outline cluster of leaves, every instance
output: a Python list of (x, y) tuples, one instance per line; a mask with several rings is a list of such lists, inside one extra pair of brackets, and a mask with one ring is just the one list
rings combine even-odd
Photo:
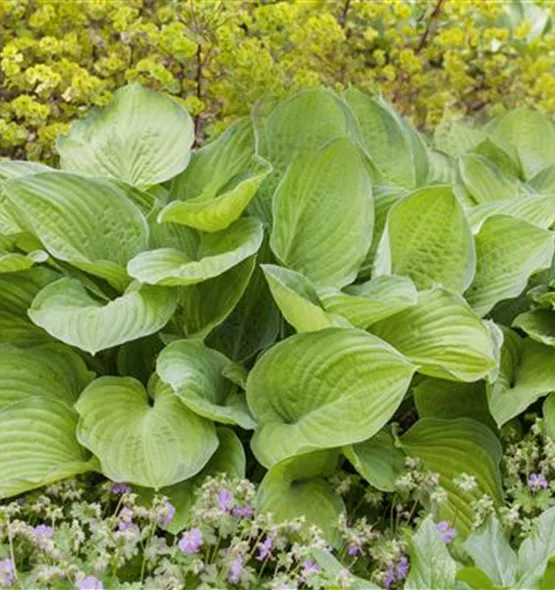
[(532, 104), (547, 112), (555, 112), (554, 49), (555, 33), (551, 28), (551, 1), (461, 2), (454, 0), (397, 0), (374, 2), (363, 0), (244, 0), (231, 2), (195, 0), (64, 0), (5, 0), (0, 7), (0, 92), (0, 154), (53, 163), (52, 143), (58, 133), (67, 131), (70, 122), (95, 106), (107, 104), (114, 89), (133, 81), (170, 93), (183, 103), (195, 117), (197, 136), (218, 133), (239, 116), (246, 115), (262, 94), (283, 97), (300, 89), (329, 85), (341, 91), (352, 82), (371, 94), (381, 93), (421, 129), (433, 130), (444, 116), (484, 111), (493, 116), (519, 105)]

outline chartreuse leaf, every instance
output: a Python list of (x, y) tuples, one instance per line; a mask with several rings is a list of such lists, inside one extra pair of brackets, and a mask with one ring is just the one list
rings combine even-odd
[(417, 303), (417, 291), (415, 285), (409, 278), (392, 275), (385, 275), (364, 283), (345, 287), (342, 291), (331, 288), (323, 288), (319, 294), (324, 307), (328, 312), (342, 316), (350, 322), (353, 326), (366, 329), (375, 322), (393, 315)]
[(522, 543), (518, 551), (519, 588), (526, 588), (535, 587), (539, 582), (547, 568), (549, 562), (555, 555), (555, 508), (551, 507), (543, 512), (535, 521), (535, 525), (531, 533)]
[(132, 259), (127, 266), (129, 274), (143, 283), (171, 286), (189, 285), (201, 282), (218, 276), (257, 252), (262, 242), (263, 236), (262, 225), (257, 220), (244, 218), (236, 221), (228, 228), (216, 233), (200, 233), (190, 229), (190, 240), (185, 249), (161, 248), (144, 252)]
[[(425, 418), (419, 420), (401, 439), (402, 446), (409, 455), (420, 459), (427, 468), (439, 475), (439, 483), (448, 492), (448, 501), (437, 508), (439, 519), (450, 521), (461, 534), (466, 535), (471, 530), (473, 514), (472, 504), (484, 494), (489, 495), (497, 506), (502, 500), (499, 464), (502, 450), (498, 439), (488, 427), (472, 419), (463, 418), (448, 420)], [(471, 492), (464, 491), (453, 482), (462, 472), (476, 478), (477, 488)]]
[(34, 299), (28, 313), (32, 321), (57, 339), (94, 355), (99, 351), (155, 333), (169, 321), (176, 309), (178, 294), (175, 290), (147, 285), (132, 284), (122, 296), (112, 301), (101, 301), (88, 292), (81, 282), (75, 279), (63, 278), (46, 286)]
[(555, 394), (551, 392), (546, 399), (543, 404), (542, 410), (544, 419), (545, 432), (555, 441)]
[(0, 249), (0, 273), (8, 273), (17, 272), (31, 268), (34, 264), (44, 262), (48, 259), (47, 253), (41, 250), (37, 250), (26, 254), (15, 252), (10, 252)]
[(479, 568), (475, 567), (468, 567), (468, 566), (460, 569), (457, 573), (456, 579), (468, 585), (472, 590), (493, 590), (498, 588), (485, 572)]
[(164, 382), (170, 385), (175, 394), (192, 410), (202, 416), (226, 424), (235, 424), (247, 429), (255, 428), (247, 407), (244, 394), (237, 393), (237, 387), (223, 375), (224, 368), (230, 364), (230, 360), (222, 354), (205, 346), (202, 342), (191, 340), (179, 340), (171, 343), (160, 353), (156, 365), (157, 373)]
[(492, 121), (487, 127), (494, 140), (505, 142), (514, 146), (524, 173), (525, 180), (532, 178), (541, 170), (555, 161), (555, 125), (551, 119), (538, 111), (526, 108), (520, 108), (508, 112)]
[(540, 194), (555, 195), (555, 163), (554, 163), (539, 171), (533, 178), (528, 181), (529, 185)]
[(510, 177), (520, 178), (522, 175), (522, 171), (515, 148), (507, 143), (502, 143), (494, 141), (491, 137), (489, 137), (474, 147), (472, 151), (477, 154), (484, 157), (496, 167)]
[(246, 291), (255, 266), (255, 256), (251, 256), (239, 264), (212, 279), (184, 287), (181, 289), (180, 305), (183, 329), (185, 335), (191, 338), (204, 338), (228, 317)]
[(457, 563), (451, 556), (445, 544), (441, 539), (431, 516), (428, 516), (421, 524), (412, 538), (410, 551), (411, 565), (410, 571), (404, 587), (406, 590), (439, 589), (453, 588), (455, 584), (455, 578), (457, 570)]
[[(347, 570), (343, 564), (329, 551), (325, 549), (312, 549), (311, 554), (315, 562), (330, 576), (335, 576), (337, 580), (337, 584), (341, 584)], [(348, 576), (349, 590), (380, 590), (380, 587), (370, 581), (351, 575)], [(327, 590), (339, 590), (340, 586), (334, 587), (327, 588)]]
[(505, 329), (501, 357), (499, 374), (497, 380), (492, 384), (487, 384), (487, 392), (489, 405), (491, 413), (499, 427), (518, 415), (538, 399), (555, 390), (555, 349), (535, 341), (530, 338), (522, 338), (512, 330)]
[(122, 180), (133, 186), (146, 187), (169, 180), (184, 170), (189, 162), (191, 147), (194, 140), (193, 122), (186, 110), (164, 95), (145, 88), (138, 84), (131, 84), (116, 91), (113, 100), (106, 108), (92, 110), (88, 116), (73, 125), (68, 135), (58, 137), (56, 144), (62, 169), (93, 177), (109, 177)]
[(390, 492), (395, 491), (395, 480), (404, 472), (405, 462), (405, 453), (394, 444), (393, 436), (385, 430), (379, 432), (371, 438), (361, 443), (355, 444), (344, 448), (343, 452), (348, 459), (361, 476), (377, 489)]
[(271, 112), (266, 112), (268, 103), (257, 105), (253, 112), (257, 154), (271, 163), (274, 169), (262, 184), (259, 195), (251, 205), (252, 212), (266, 222), (270, 222), (272, 214), (272, 200), (273, 194), (291, 162), (317, 151), (331, 140), (338, 137), (351, 136), (356, 125), (353, 115), (342, 100), (328, 90), (318, 89), (301, 92), (282, 102)]
[(498, 520), (491, 515), (487, 522), (478, 529), (473, 531), (465, 541), (464, 548), (473, 560), (476, 566), (483, 570), (492, 581), (499, 586), (513, 588), (515, 584), (517, 575), (517, 556), (511, 547)]
[(401, 200), (390, 210), (374, 264), (374, 276), (394, 274), (409, 276), (419, 289), (426, 289), (438, 284), (457, 292), (463, 292), (470, 284), (474, 276), (476, 261), (472, 234), (463, 208), (450, 187), (438, 185), (425, 188), (412, 193)]
[(148, 336), (127, 342), (119, 346), (117, 352), (117, 371), (120, 376), (125, 376), (134, 377), (142, 383), (146, 385), (155, 369), (156, 358), (164, 346), (159, 334), (154, 334)]
[(327, 541), (332, 544), (338, 541), (337, 527), (340, 514), (344, 511), (343, 502), (324, 478), (332, 474), (337, 464), (338, 452), (333, 450), (312, 453), (288, 459), (277, 464), (268, 471), (261, 483), (257, 495), (256, 505), (260, 512), (271, 512), (276, 522), (295, 519), (304, 516), (308, 525), (316, 525), (321, 528)]
[(406, 120), (402, 118), (383, 99), (374, 99), (351, 87), (345, 94), (345, 98), (357, 118), (361, 130), (362, 142), (365, 150), (385, 181), (409, 189), (418, 187), (425, 182), (428, 174), (428, 161), (426, 147), (418, 133)]
[(283, 265), (302, 273), (317, 286), (345, 286), (354, 280), (371, 244), (373, 223), (373, 207), (371, 183), (363, 156), (358, 147), (349, 138), (341, 138), (330, 142), (318, 151), (298, 156), (292, 162), (276, 191), (273, 200), (273, 222), (270, 243), (273, 252)]
[(77, 434), (79, 441), (96, 455), (100, 462), (102, 473), (114, 481), (125, 482), (157, 489), (177, 483), (195, 475), (203, 468), (218, 446), (214, 424), (189, 410), (168, 387), (156, 387), (152, 404), (143, 386), (133, 378), (123, 377), (102, 377), (92, 382), (82, 393), (75, 407), (80, 416)]
[(486, 314), (500, 301), (518, 296), (524, 289), (530, 276), (536, 272), (550, 267), (554, 252), (554, 242), (555, 234), (537, 227), (525, 221), (504, 215), (495, 215), (486, 219), (476, 236), (477, 265), (475, 279), (464, 295), (472, 307), (481, 317)]
[(487, 133), (482, 129), (473, 125), (472, 120), (457, 119), (450, 117), (445, 117), (435, 129), (433, 140), (434, 147), (440, 151), (453, 156), (458, 156), (472, 150), (482, 142), (487, 139)]
[(59, 172), (47, 172), (8, 181), (4, 185), (7, 197), (23, 216), (28, 230), (38, 237), (46, 249), (53, 257), (71, 264), (85, 271), (107, 280), (118, 289), (123, 290), (129, 281), (125, 271), (126, 262), (147, 247), (148, 227), (145, 219), (140, 211), (127, 196), (128, 192), (122, 185), (103, 179), (90, 179)]
[(247, 382), (247, 401), (258, 425), (251, 443), (255, 455), (262, 464), (269, 467), (283, 459), (313, 451), (361, 442), (374, 435), (389, 420), (400, 404), (416, 368), (393, 348), (379, 339), (361, 330), (346, 328), (328, 328), (319, 331), (297, 334), (277, 344), (259, 359), (250, 373)]
[[(298, 332), (314, 331), (336, 325), (341, 325), (341, 318), (336, 318), (324, 310), (323, 305), (312, 283), (302, 274), (279, 266), (266, 264), (262, 268), (274, 299), (287, 322)], [(349, 325), (347, 321), (344, 325)]]
[(484, 377), (496, 366), (495, 344), (486, 325), (470, 308), (463, 298), (442, 288), (436, 288), (419, 293), (419, 299), (417, 304), (371, 326), (371, 332), (388, 342), (418, 366), (421, 373), (429, 376), (458, 381), (475, 381)]
[(534, 340), (555, 348), (555, 314), (552, 310), (544, 309), (535, 309), (530, 311), (525, 312), (518, 315), (513, 322), (513, 327), (519, 328), (526, 333)]
[(10, 345), (0, 345), (0, 409), (25, 400), (41, 396), (65, 403), (70, 407), (74, 404), (82, 390), (93, 379), (93, 374), (88, 371), (82, 358), (70, 349), (59, 343), (53, 343), (29, 349), (23, 349)]
[(476, 154), (465, 154), (459, 158), (458, 164), (459, 168), (459, 172), (463, 184), (474, 200), (476, 204), (481, 204), (493, 201), (505, 200), (517, 198), (520, 193), (520, 184), (518, 178), (510, 176), (494, 165), (491, 161), (480, 155)]
[(17, 403), (7, 406), (0, 410), (0, 460), (2, 464), (2, 472), (0, 476), (0, 498), (8, 497), (94, 469), (94, 462), (89, 459), (89, 454), (78, 444), (75, 434), (78, 416), (74, 410), (63, 402), (45, 395), (34, 395)]
[(32, 323), (27, 312), (35, 297), (41, 289), (59, 277), (57, 273), (45, 268), (36, 268), (15, 274), (0, 274), (0, 343), (8, 343), (24, 347), (37, 345), (52, 340), (48, 333)]

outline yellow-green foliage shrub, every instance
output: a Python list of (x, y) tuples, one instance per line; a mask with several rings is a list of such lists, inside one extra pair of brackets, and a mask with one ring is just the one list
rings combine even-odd
[(551, 3), (443, 0), (285, 0), (3, 0), (0, 4), (0, 155), (52, 161), (52, 141), (58, 133), (66, 131), (70, 122), (94, 106), (106, 104), (113, 90), (131, 80), (166, 91), (183, 101), (196, 120), (197, 136), (216, 133), (233, 119), (248, 112), (253, 103), (264, 94), (282, 96), (302, 88), (325, 84), (341, 89), (352, 83), (371, 93), (381, 93), (423, 130), (432, 131), (444, 116), (482, 112), (490, 116), (519, 104), (533, 104), (544, 111), (555, 112), (555, 33), (550, 26)]

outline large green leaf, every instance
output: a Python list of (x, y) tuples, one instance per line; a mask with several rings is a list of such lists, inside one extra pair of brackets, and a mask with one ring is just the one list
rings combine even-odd
[(222, 354), (207, 347), (201, 341), (181, 340), (170, 343), (160, 354), (156, 364), (156, 370), (161, 379), (170, 385), (175, 393), (191, 410), (204, 417), (226, 424), (235, 424), (247, 429), (254, 428), (254, 423), (247, 408), (244, 394), (238, 393), (236, 385), (224, 377), (223, 370), (231, 362)]
[(540, 194), (544, 194), (555, 195), (555, 162), (540, 171), (534, 177), (529, 180), (528, 184)]
[(441, 589), (453, 588), (455, 584), (455, 578), (457, 570), (457, 563), (451, 556), (445, 544), (441, 539), (432, 517), (428, 516), (421, 524), (412, 538), (410, 551), (411, 565), (410, 572), (405, 584), (405, 590)]
[(262, 265), (263, 271), (273, 296), (285, 319), (298, 332), (313, 331), (340, 324), (341, 318), (335, 318), (324, 310), (323, 305), (312, 283), (303, 275), (294, 271), (275, 265)]
[(555, 508), (551, 507), (538, 516), (535, 522), (531, 533), (522, 543), (519, 549), (518, 556), (519, 580), (519, 588), (528, 588), (535, 587), (544, 574), (549, 562), (555, 555)]
[(393, 437), (390, 433), (384, 430), (379, 432), (367, 441), (343, 448), (343, 452), (360, 475), (376, 488), (383, 491), (394, 492), (396, 479), (402, 474), (405, 468), (405, 453), (395, 445)]
[(475, 381), (484, 377), (496, 366), (495, 344), (486, 325), (470, 308), (462, 297), (441, 288), (420, 292), (418, 304), (371, 326), (372, 332), (392, 345), (419, 367), (419, 372), (429, 376), (458, 381)]
[(304, 517), (308, 525), (316, 525), (321, 528), (328, 542), (335, 543), (338, 539), (337, 529), (340, 515), (344, 510), (343, 502), (330, 484), (323, 478), (332, 474), (336, 466), (338, 454), (333, 451), (321, 451), (289, 459), (281, 462), (268, 471), (260, 485), (257, 496), (257, 507), (259, 511), (272, 513), (276, 522), (284, 521)]
[(74, 404), (82, 390), (92, 379), (93, 374), (88, 371), (82, 358), (70, 349), (59, 343), (52, 343), (30, 349), (21, 349), (11, 345), (0, 345), (0, 409), (24, 400), (41, 396), (63, 402), (70, 406)]
[(452, 117), (444, 117), (434, 131), (433, 143), (435, 148), (444, 153), (453, 156), (458, 156), (470, 151), (476, 147), (482, 142), (487, 139), (487, 133), (482, 129), (476, 126), (472, 120), (459, 119)]
[(272, 198), (275, 190), (291, 162), (303, 157), (307, 154), (314, 153), (331, 140), (337, 137), (349, 136), (353, 133), (355, 122), (352, 114), (341, 99), (328, 90), (316, 89), (299, 93), (282, 102), (272, 112), (267, 112), (268, 103), (263, 103), (256, 106), (253, 112), (253, 118), (255, 129), (257, 153), (272, 164), (273, 171), (262, 184), (259, 195), (252, 204), (252, 211), (264, 221), (269, 223), (272, 213)]
[[(342, 563), (327, 549), (323, 549), (315, 548), (310, 552), (314, 560), (329, 576), (336, 576), (338, 585), (344, 581), (346, 569)], [(354, 576), (351, 573), (348, 577), (348, 586), (349, 590), (380, 590), (379, 586), (365, 579)], [(332, 589), (337, 590), (335, 586)]]
[(555, 350), (551, 347), (528, 338), (523, 339), (511, 330), (505, 328), (503, 345), (501, 351), (500, 371), (497, 380), (492, 384), (487, 384), (487, 391), (490, 410), (499, 427), (518, 415), (538, 399), (555, 390)]
[(327, 311), (341, 316), (347, 319), (353, 326), (365, 329), (374, 323), (393, 315), (417, 303), (417, 291), (413, 283), (409, 278), (392, 275), (385, 275), (361, 284), (348, 286), (341, 291), (333, 288), (322, 289), (319, 294), (324, 307)]
[(259, 461), (266, 466), (270, 466), (285, 458), (313, 451), (361, 442), (372, 436), (389, 420), (400, 404), (416, 368), (395, 350), (379, 339), (361, 330), (345, 328), (329, 328), (314, 332), (298, 334), (287, 339), (272, 348), (259, 359), (250, 373), (247, 382), (247, 402), (258, 424), (251, 445)]
[(475, 565), (484, 571), (495, 584), (504, 587), (513, 588), (516, 580), (517, 570), (517, 556), (506, 538), (501, 526), (495, 517), (491, 516), (487, 522), (469, 536), (464, 545), (466, 551), (474, 561)]
[(533, 340), (550, 346), (555, 347), (555, 314), (552, 310), (544, 309), (536, 309), (522, 313), (517, 316), (513, 322), (512, 326), (522, 330), (530, 336)]
[(119, 346), (117, 352), (117, 373), (121, 376), (125, 376), (134, 377), (142, 383), (146, 385), (155, 369), (156, 358), (164, 346), (159, 333), (148, 336), (127, 342)]
[(24, 254), (16, 252), (11, 252), (0, 249), (0, 273), (9, 273), (22, 271), (31, 268), (34, 264), (44, 262), (49, 258), (45, 251), (39, 250), (33, 251), (27, 254)]
[[(484, 494), (489, 495), (497, 506), (502, 502), (501, 482), (499, 466), (502, 450), (499, 441), (489, 428), (475, 420), (464, 418), (447, 420), (424, 418), (415, 423), (408, 432), (401, 437), (401, 443), (408, 454), (421, 459), (426, 467), (439, 475), (439, 483), (448, 493), (448, 501), (437, 508), (439, 518), (450, 521), (461, 534), (468, 534), (472, 527), (473, 511), (472, 504)], [(463, 472), (476, 478), (477, 488), (471, 492), (462, 490), (453, 482)]]
[(509, 176), (490, 161), (484, 157), (476, 154), (465, 154), (458, 159), (459, 171), (463, 184), (477, 204), (481, 204), (493, 201), (514, 199), (518, 197), (520, 193), (520, 185), (518, 178)]
[(426, 180), (428, 173), (428, 162), (426, 146), (415, 129), (411, 126), (409, 122), (399, 116), (388, 103), (381, 99), (374, 99), (351, 87), (345, 94), (346, 101), (352, 109), (356, 116), (361, 130), (362, 142), (365, 150), (385, 181), (392, 184), (411, 189), (422, 185)]
[(438, 284), (457, 292), (463, 292), (470, 284), (474, 276), (476, 261), (472, 234), (463, 208), (450, 187), (444, 186), (432, 186), (412, 193), (400, 201), (390, 210), (374, 264), (374, 276), (393, 274), (410, 276), (419, 289), (426, 289)]
[(263, 236), (262, 226), (256, 219), (238, 219), (228, 228), (216, 233), (199, 233), (191, 230), (191, 241), (187, 249), (163, 248), (143, 252), (130, 261), (127, 267), (129, 274), (144, 283), (171, 286), (189, 285), (201, 282), (218, 276), (257, 252), (262, 242)]
[(475, 311), (482, 316), (486, 314), (500, 301), (518, 296), (527, 285), (529, 277), (536, 272), (550, 267), (554, 252), (554, 242), (555, 234), (537, 227), (525, 221), (504, 215), (495, 215), (486, 219), (476, 237), (477, 265), (474, 281), (464, 295)]
[(366, 164), (358, 147), (349, 138), (341, 138), (330, 142), (317, 152), (311, 152), (295, 158), (288, 169), (273, 198), (273, 221), (270, 244), (273, 251), (282, 264), (302, 273), (316, 285), (343, 287), (354, 280), (371, 244), (373, 221), (373, 207), (371, 183)]
[(148, 227), (144, 216), (128, 197), (128, 192), (122, 185), (106, 179), (89, 179), (59, 172), (46, 172), (7, 181), (5, 187), (7, 197), (24, 218), (28, 230), (35, 234), (52, 256), (109, 281), (117, 288), (122, 290), (129, 281), (125, 271), (125, 265), (129, 260), (147, 247)]
[(95, 466), (89, 459), (89, 454), (78, 444), (75, 434), (78, 416), (74, 410), (64, 403), (44, 395), (30, 397), (0, 410), (0, 460), (2, 464), (2, 471), (0, 475), (0, 498), (8, 497), (91, 470)]
[(151, 406), (147, 393), (141, 384), (133, 378), (121, 377), (102, 377), (92, 382), (81, 395), (75, 407), (80, 416), (77, 434), (79, 441), (96, 455), (100, 461), (102, 472), (112, 480), (158, 489), (162, 487), (172, 485), (195, 475), (203, 468), (218, 446), (218, 441), (214, 425), (190, 410), (167, 387), (157, 387)]
[(146, 285), (132, 284), (122, 296), (112, 301), (101, 301), (88, 292), (81, 282), (75, 279), (63, 278), (46, 286), (34, 299), (28, 313), (33, 322), (59, 340), (93, 354), (99, 351), (152, 334), (163, 328), (172, 316), (176, 308), (178, 293), (171, 289)]
[(246, 291), (256, 263), (255, 255), (251, 257), (212, 279), (181, 288), (180, 306), (184, 335), (191, 338), (204, 338), (228, 317)]
[(93, 177), (110, 177), (122, 180), (134, 186), (146, 187), (169, 180), (186, 168), (190, 158), (190, 152), (194, 137), (193, 123), (187, 111), (163, 94), (132, 84), (116, 91), (113, 100), (107, 107), (91, 111), (88, 116), (74, 124), (67, 136), (60, 136), (56, 143), (62, 169)]

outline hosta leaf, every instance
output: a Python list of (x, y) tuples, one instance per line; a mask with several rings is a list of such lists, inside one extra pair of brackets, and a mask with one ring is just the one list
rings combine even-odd
[(355, 124), (353, 116), (342, 100), (329, 91), (319, 89), (302, 92), (282, 102), (271, 113), (264, 113), (266, 104), (257, 105), (253, 112), (255, 130), (257, 153), (272, 164), (273, 170), (261, 186), (260, 193), (251, 206), (253, 212), (265, 222), (270, 222), (272, 213), (272, 198), (275, 190), (291, 162), (303, 157), (307, 154), (314, 153), (334, 138), (349, 136), (353, 133)]
[[(473, 514), (472, 504), (484, 494), (489, 495), (497, 506), (502, 500), (499, 464), (502, 450), (499, 441), (488, 427), (471, 419), (464, 418), (445, 420), (424, 418), (419, 420), (401, 439), (402, 445), (409, 455), (419, 458), (429, 470), (439, 474), (439, 483), (448, 493), (448, 502), (438, 507), (438, 518), (450, 521), (460, 533), (467, 534), (471, 529)], [(462, 491), (453, 481), (464, 472), (476, 479), (477, 487), (473, 492)]]
[(60, 136), (56, 143), (62, 169), (93, 177), (110, 177), (122, 180), (134, 186), (145, 187), (163, 182), (175, 176), (185, 169), (190, 159), (190, 152), (194, 137), (193, 123), (187, 111), (164, 95), (145, 88), (136, 83), (117, 90), (113, 100), (107, 107), (91, 111), (88, 116), (73, 124), (68, 136)]
[(528, 588), (533, 587), (537, 584), (544, 574), (549, 562), (555, 555), (555, 508), (551, 507), (538, 516), (534, 524), (532, 531), (529, 535), (522, 543), (518, 551), (519, 588)]
[(0, 249), (0, 273), (6, 273), (17, 272), (31, 268), (34, 264), (44, 262), (49, 258), (45, 251), (39, 250), (34, 251), (27, 254), (23, 254), (15, 252), (7, 252)]
[(93, 379), (93, 374), (88, 371), (82, 358), (70, 349), (59, 343), (53, 343), (30, 349), (21, 349), (11, 345), (0, 345), (0, 409), (25, 400), (41, 396), (62, 402), (69, 406), (74, 404), (82, 390)]
[(324, 310), (322, 303), (312, 283), (304, 275), (277, 265), (262, 265), (263, 271), (273, 296), (285, 319), (297, 332), (314, 331), (324, 328), (339, 325), (335, 318)]
[(505, 329), (504, 342), (501, 351), (500, 369), (498, 379), (492, 384), (487, 385), (488, 398), (490, 410), (499, 427), (521, 413), (539, 398), (547, 395), (555, 389), (555, 350), (530, 338), (521, 338), (513, 330)]
[(509, 176), (490, 161), (484, 157), (476, 154), (465, 154), (459, 158), (459, 171), (463, 184), (477, 204), (481, 204), (493, 201), (518, 198), (520, 192), (520, 188), (518, 178)]
[(362, 141), (364, 148), (384, 179), (392, 184), (407, 188), (416, 188), (425, 182), (428, 174), (428, 161), (426, 147), (416, 130), (404, 119), (397, 115), (390, 105), (381, 99), (373, 99), (352, 87), (345, 94), (345, 99), (355, 114), (361, 129)]
[(529, 185), (540, 194), (544, 194), (555, 195), (555, 162), (540, 171), (532, 178), (528, 182)]
[(247, 400), (252, 413), (259, 424), (251, 443), (256, 456), (263, 465), (270, 466), (285, 458), (317, 450), (362, 442), (375, 434), (391, 417), (401, 402), (416, 368), (395, 350), (379, 339), (360, 330), (345, 328), (328, 328), (323, 330), (295, 335), (274, 346), (259, 359), (250, 373), (247, 382)]
[(533, 340), (550, 346), (555, 347), (555, 314), (552, 310), (542, 309), (536, 309), (531, 311), (525, 312), (517, 316), (513, 322), (513, 327), (519, 328), (529, 335)]
[(410, 276), (419, 289), (426, 289), (438, 284), (458, 292), (464, 291), (471, 283), (475, 272), (475, 255), (473, 239), (464, 210), (449, 186), (431, 186), (410, 194), (395, 205), (390, 211), (374, 265), (375, 276), (393, 274)]
[(520, 178), (523, 175), (516, 151), (513, 147), (506, 143), (495, 142), (491, 137), (489, 137), (474, 147), (472, 151), (477, 154), (484, 157), (496, 167), (510, 177)]
[(57, 273), (45, 268), (36, 268), (16, 274), (0, 274), (0, 343), (8, 343), (23, 347), (36, 345), (53, 340), (48, 333), (32, 323), (27, 312), (35, 297), (41, 289), (59, 277)]
[(228, 317), (246, 291), (255, 266), (255, 256), (251, 256), (242, 262), (216, 277), (200, 283), (183, 287), (181, 293), (180, 304), (184, 334), (191, 338), (204, 338)]
[(395, 490), (395, 481), (403, 472), (405, 468), (405, 453), (395, 445), (391, 432), (381, 431), (366, 441), (344, 448), (343, 452), (353, 466), (363, 478), (376, 488), (382, 491), (391, 492)]
[(141, 253), (129, 262), (127, 269), (129, 274), (143, 283), (172, 286), (189, 285), (201, 282), (218, 276), (257, 252), (262, 242), (263, 232), (261, 224), (254, 219), (239, 219), (225, 230), (215, 233), (195, 233), (191, 246), (186, 250), (171, 248), (162, 248)]
[(542, 410), (544, 421), (545, 432), (551, 439), (555, 440), (555, 393), (551, 393), (546, 399), (543, 404)]
[(472, 150), (482, 142), (487, 139), (487, 133), (482, 129), (473, 125), (472, 120), (458, 120), (452, 117), (445, 117), (435, 129), (433, 141), (435, 148), (443, 152), (452, 156), (457, 156)]
[(128, 199), (126, 190), (119, 184), (104, 179), (89, 179), (59, 172), (47, 172), (5, 182), (5, 190), (8, 198), (25, 219), (28, 229), (40, 239), (46, 249), (52, 256), (109, 281), (118, 289), (123, 289), (129, 280), (125, 272), (126, 262), (147, 247), (148, 227), (145, 219), (139, 209)]
[(354, 280), (371, 244), (373, 221), (373, 205), (370, 179), (365, 161), (357, 146), (347, 138), (333, 140), (317, 152), (299, 156), (292, 162), (276, 191), (273, 200), (273, 223), (270, 242), (271, 248), (281, 263), (303, 274), (315, 284), (341, 287), (350, 283)]
[(164, 382), (169, 384), (177, 396), (192, 410), (202, 416), (222, 423), (237, 424), (243, 428), (250, 429), (254, 428), (254, 423), (248, 411), (244, 394), (237, 392), (236, 386), (223, 376), (223, 369), (231, 363), (224, 355), (207, 347), (201, 341), (181, 340), (170, 343), (160, 354), (156, 366), (157, 373)]
[(119, 346), (117, 353), (117, 371), (120, 376), (125, 376), (134, 377), (143, 384), (147, 384), (152, 374), (155, 370), (156, 358), (164, 347), (164, 345), (158, 333), (148, 336), (127, 342)]
[(473, 560), (476, 566), (483, 570), (492, 581), (499, 586), (513, 588), (516, 580), (517, 570), (517, 557), (506, 538), (501, 526), (495, 517), (491, 516), (487, 522), (469, 536), (464, 545), (465, 550)]
[(327, 541), (334, 544), (337, 540), (337, 526), (340, 513), (344, 511), (343, 502), (324, 478), (332, 473), (337, 463), (337, 452), (325, 451), (308, 454), (283, 461), (269, 470), (260, 485), (257, 496), (257, 507), (260, 512), (271, 512), (276, 522), (295, 519), (303, 516), (308, 525), (316, 525), (321, 528)]
[(530, 276), (536, 272), (550, 267), (554, 252), (554, 242), (555, 234), (532, 225), (525, 221), (504, 215), (496, 215), (486, 219), (476, 237), (477, 265), (474, 281), (464, 295), (475, 312), (482, 316), (486, 314), (500, 301), (518, 296), (524, 289)]
[(192, 477), (203, 468), (218, 446), (218, 441), (213, 424), (188, 409), (171, 391), (160, 388), (152, 404), (143, 386), (133, 378), (119, 377), (102, 377), (92, 382), (81, 395), (75, 406), (80, 416), (77, 434), (80, 442), (94, 453), (100, 461), (102, 472), (113, 481), (133, 483), (137, 485), (158, 489)]
[(445, 544), (441, 539), (431, 516), (428, 516), (421, 524), (412, 538), (410, 551), (411, 565), (410, 572), (404, 587), (407, 590), (421, 590), (425, 588), (433, 589), (448, 588), (453, 588), (455, 584), (455, 578), (457, 570), (457, 563), (451, 556)]
[(322, 289), (319, 293), (324, 307), (328, 312), (339, 315), (347, 319), (353, 326), (361, 328), (368, 328), (371, 324), (395, 314), (417, 303), (417, 291), (410, 278), (391, 275), (385, 275), (361, 284), (348, 286), (342, 291), (330, 288)]
[[(321, 569), (331, 576), (335, 576), (339, 584), (344, 580), (346, 569), (342, 563), (328, 550), (315, 548), (311, 552), (313, 559)], [(348, 576), (349, 590), (380, 590), (379, 586), (365, 579), (354, 576), (351, 574)], [(327, 590), (338, 590), (339, 586), (336, 589), (335, 585)]]
[(458, 381), (475, 381), (484, 377), (496, 367), (495, 346), (487, 327), (460, 296), (440, 288), (436, 288), (420, 293), (418, 303), (393, 316), (372, 325), (371, 332), (388, 342), (418, 366), (421, 373), (429, 376)]
[(2, 472), (0, 476), (0, 499), (11, 496), (94, 469), (88, 454), (78, 443), (75, 434), (78, 416), (74, 410), (62, 402), (43, 395), (29, 398), (0, 410), (0, 460), (2, 464)]
[(77, 279), (63, 278), (45, 287), (35, 298), (28, 312), (32, 321), (57, 339), (94, 355), (99, 351), (152, 334), (163, 328), (172, 316), (176, 308), (178, 293), (171, 289), (134, 284), (120, 297), (113, 301), (103, 302), (93, 297)]

